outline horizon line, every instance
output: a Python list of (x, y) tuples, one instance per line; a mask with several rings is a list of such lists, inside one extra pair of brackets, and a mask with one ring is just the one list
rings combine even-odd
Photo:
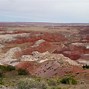
[(40, 22), (36, 21), (37, 22), (33, 21), (34, 22), (30, 21), (32, 22), (28, 21), (0, 21), (0, 23), (51, 23), (56, 24), (54, 23), (59, 24), (89, 24), (89, 22), (83, 22), (85, 23), (81, 22), (42, 22), (38, 21)]

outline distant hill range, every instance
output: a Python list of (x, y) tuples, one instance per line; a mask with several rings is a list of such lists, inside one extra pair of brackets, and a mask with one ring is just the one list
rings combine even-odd
[(89, 26), (89, 23), (55, 23), (41, 22), (0, 22), (0, 26), (11, 26), (9, 27), (14, 26)]

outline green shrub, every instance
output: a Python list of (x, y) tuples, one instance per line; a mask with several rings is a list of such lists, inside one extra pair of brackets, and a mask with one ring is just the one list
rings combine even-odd
[(0, 81), (0, 85), (4, 84), (3, 83), (3, 78), (1, 76)]
[(15, 70), (15, 67), (10, 65), (9, 65), (7, 66), (6, 67), (6, 71), (10, 71)]
[(89, 65), (85, 65), (84, 64), (83, 69), (89, 69)]
[(24, 69), (18, 69), (18, 75), (28, 75), (28, 72)]
[(1, 69), (0, 70), (0, 78), (4, 77), (3, 76), (3, 73)]
[(47, 82), (49, 86), (56, 86), (57, 84), (57, 80), (53, 79), (47, 79)]
[(21, 81), (20, 81), (17, 86), (17, 89), (47, 89), (48, 85), (47, 87), (47, 84), (43, 81), (40, 82), (33, 79), (26, 79)]
[(4, 66), (5, 65), (0, 65), (0, 70), (4, 71), (3, 72), (15, 70), (15, 67), (10, 65)]
[(62, 84), (77, 84), (77, 81), (72, 77), (66, 77), (64, 78), (60, 81)]
[(4, 65), (0, 65), (0, 70), (2, 71), (6, 71), (6, 67)]

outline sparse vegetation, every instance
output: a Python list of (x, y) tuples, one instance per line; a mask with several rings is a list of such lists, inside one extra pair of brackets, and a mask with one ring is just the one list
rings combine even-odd
[(0, 70), (2, 71), (6, 71), (6, 66), (2, 65), (0, 65)]
[(0, 69), (3, 73), (4, 72), (15, 70), (15, 67), (10, 65), (4, 66), (5, 65), (0, 65)]
[(3, 79), (4, 78), (0, 77), (0, 85), (4, 84), (3, 83)]
[(27, 79), (20, 81), (17, 86), (17, 89), (34, 89), (32, 88), (37, 89), (47, 89), (48, 85), (47, 86), (46, 82), (42, 81), (40, 82), (33, 79)]
[(89, 65), (85, 65), (84, 64), (83, 69), (89, 69)]
[(73, 85), (77, 84), (77, 80), (72, 77), (66, 77), (60, 80), (62, 81), (59, 81), (63, 84), (73, 84)]
[(47, 78), (47, 82), (49, 86), (56, 86), (57, 84), (57, 80), (52, 78), (48, 79)]
[(18, 75), (28, 75), (28, 72), (26, 70), (22, 69), (18, 69), (17, 72), (18, 70)]
[(6, 65), (6, 70), (9, 71), (15, 70), (15, 67), (14, 66), (8, 65), (7, 67)]
[(0, 71), (0, 78), (4, 77), (3, 76), (3, 73), (1, 69)]
[[(45, 79), (47, 78), (42, 78), (34, 76), (35, 77), (29, 76), (31, 77), (27, 76), (22, 76), (21, 78), (21, 75), (28, 75), (28, 72), (26, 70), (22, 69), (15, 70), (15, 69), (15, 67), (8, 65), (10, 66), (5, 66), (1, 65), (0, 68), (0, 85), (10, 86), (17, 87), (17, 89), (34, 89), (32, 88), (39, 89), (68, 89), (66, 88), (60, 87), (60, 84), (77, 84), (77, 82), (71, 75), (61, 79), (62, 78), (58, 78), (52, 77), (54, 78), (49, 78)], [(14, 80), (13, 77), (11, 80), (11, 77), (9, 75), (5, 77), (5, 74), (3, 78), (3, 74), (8, 73), (6, 72), (11, 72), (11, 73), (16, 72), (17, 72), (17, 75), (14, 76), (16, 76)], [(10, 71), (14, 70), (13, 72)]]

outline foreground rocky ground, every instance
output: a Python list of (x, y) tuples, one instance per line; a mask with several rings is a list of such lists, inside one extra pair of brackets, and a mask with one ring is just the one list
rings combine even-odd
[[(79, 83), (78, 85), (67, 88), (70, 89), (84, 89), (82, 88), (88, 89), (89, 87), (87, 86), (89, 83), (89, 69), (85, 69), (87, 68), (85, 67), (89, 68), (89, 26), (84, 24), (80, 25), (76, 24), (75, 25), (71, 24), (67, 25), (61, 24), (63, 25), (55, 24), (44, 24), (38, 23), (40, 24), (34, 23), (27, 23), (29, 24), (23, 23), (13, 23), (15, 24), (9, 23), (0, 23), (0, 65), (6, 65), (4, 66), (10, 65), (15, 67), (16, 69), (17, 70), (22, 69), (27, 71), (30, 76), (34, 76), (44, 78), (59, 77), (63, 77), (66, 75), (71, 75), (78, 79), (79, 81), (83, 82), (83, 84)], [(16, 72), (14, 73), (10, 72), (11, 74), (15, 74)], [(2, 88), (5, 89), (9, 89), (7, 88)], [(15, 75), (16, 76), (18, 77), (19, 76)]]

